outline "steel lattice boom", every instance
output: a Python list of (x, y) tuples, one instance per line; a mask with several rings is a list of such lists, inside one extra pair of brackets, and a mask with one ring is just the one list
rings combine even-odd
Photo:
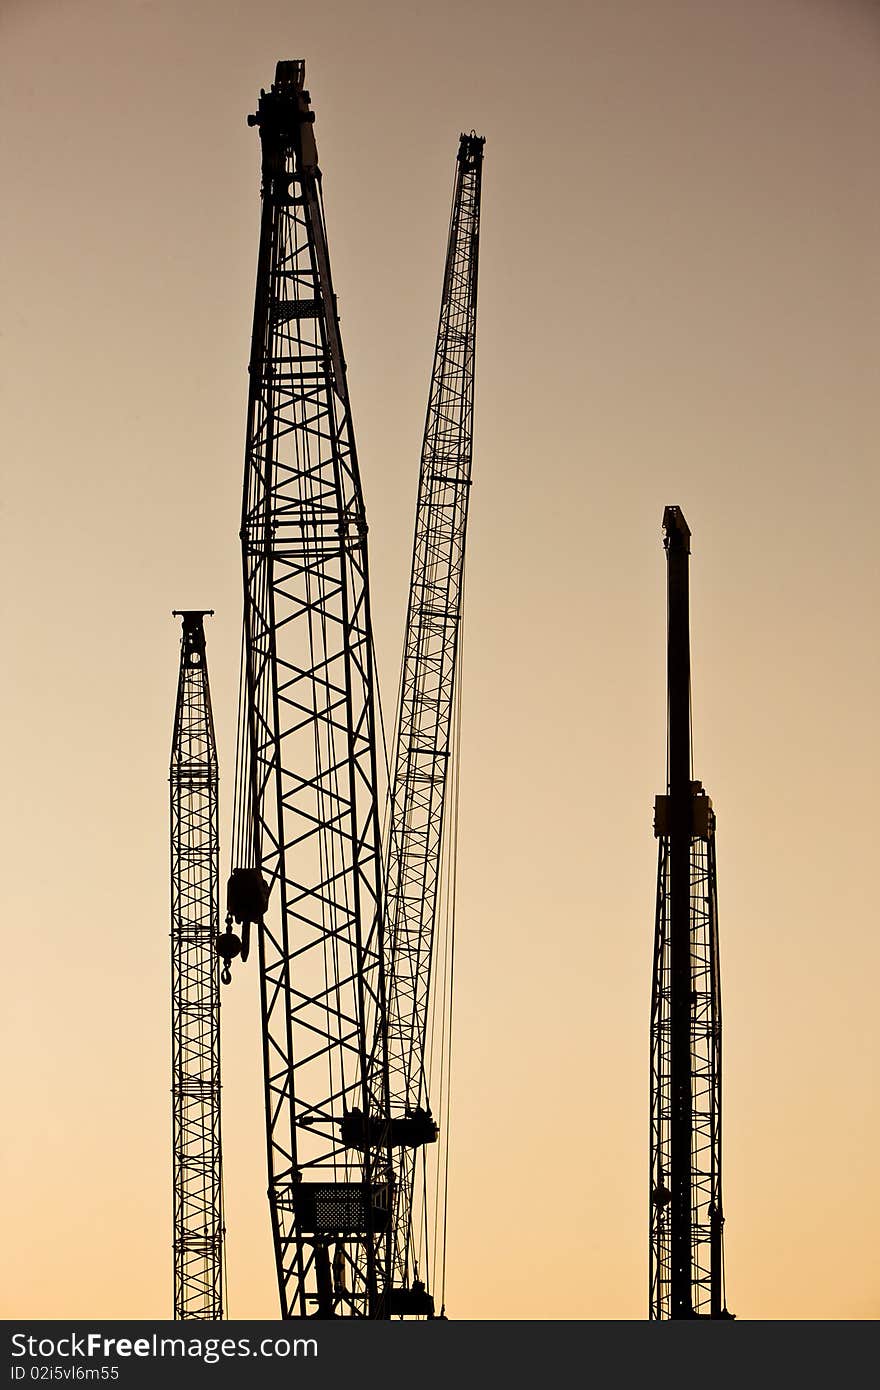
[(172, 1060), (174, 1223), (174, 1315), (176, 1319), (220, 1319), (223, 1315), (223, 1221), (221, 1167), (218, 957), (214, 948), (219, 922), (218, 770), (208, 678), (202, 610), (182, 612), (183, 628), (170, 772), (171, 850)]
[(651, 1181), (650, 1318), (730, 1317), (725, 1305), (722, 1235), (724, 1221), (721, 1184), (721, 1013), (715, 857), (715, 814), (700, 781), (691, 781), (691, 738), (689, 608), (690, 531), (679, 507), (666, 507), (663, 519), (668, 576), (668, 790), (655, 803), (655, 835), (660, 839), (651, 1022)]
[[(429, 1103), (429, 1062), (426, 1046), (434, 985), (435, 937), (444, 862), (447, 798), (456, 756), (454, 719), (469, 492), (471, 483), (477, 295), (483, 139), (473, 134), (460, 136), (437, 337), (422, 449), (392, 778), (386, 864), (386, 972), (388, 996), (388, 1047), (395, 1182), (392, 1313), (433, 1315), (431, 1293), (433, 1224), (427, 1211), (437, 1184), (416, 1178), (419, 1164), (427, 1164), (425, 1146), (438, 1138)], [(444, 1027), (446, 1000), (440, 1000), (438, 1035)]]
[[(229, 888), (230, 919), (258, 926), (270, 1206), (282, 1317), (385, 1316), (389, 1273), (391, 1174), (387, 1142), (387, 1090), (373, 664), (367, 564), (367, 533), (336, 306), (330, 274), (317, 155), (303, 62), (281, 62), (250, 123), (259, 127), (262, 151), (262, 211), (252, 343), (241, 536), (244, 584), (243, 787), (237, 794), (235, 865)], [(369, 1075), (366, 1057), (377, 1031), (381, 1065)], [(361, 1135), (351, 1135), (351, 1113), (366, 1117)]]

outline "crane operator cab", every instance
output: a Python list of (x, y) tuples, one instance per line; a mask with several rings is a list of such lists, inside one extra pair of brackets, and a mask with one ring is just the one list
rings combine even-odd
[[(227, 883), (227, 902), (226, 931), (217, 935), (216, 946), (218, 956), (224, 962), (220, 977), (225, 985), (231, 982), (230, 962), (240, 955), (242, 962), (246, 962), (249, 952), (251, 923), (262, 923), (268, 906), (269, 890), (258, 868), (234, 868)], [(240, 937), (233, 929), (233, 921), (242, 927)]]

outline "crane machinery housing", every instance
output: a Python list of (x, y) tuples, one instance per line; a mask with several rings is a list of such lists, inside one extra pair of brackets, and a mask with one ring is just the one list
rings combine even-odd
[(170, 768), (171, 901), (174, 1286), (174, 1319), (222, 1319), (224, 1298), (223, 1259), (224, 1229), (222, 1194), (218, 959), (215, 949), (219, 920), (218, 766), (206, 658), (204, 618), (208, 610), (174, 612), (182, 618), (182, 638)]
[[(439, 1153), (435, 1153), (432, 1173), (427, 1154), (439, 1135), (429, 1101), (431, 1059), (440, 1095), (448, 1104), (451, 1031), (453, 872), (457, 825), (458, 679), (466, 536), (473, 447), (474, 382), (483, 138), (472, 133), (460, 135), (435, 351), (421, 455), (413, 551), (391, 780), (385, 866), (387, 1041), (394, 1165), (392, 1237), (393, 1283), (389, 1297), (390, 1316), (434, 1316), (433, 1267), (440, 1260), (441, 1300), (444, 1296), (445, 1267), (445, 1179)], [(437, 973), (436, 928), (445, 902), (450, 931), (442, 943), (442, 975)], [(377, 1077), (384, 1058), (378, 1034), (371, 1063)], [(448, 1166), (448, 1125), (442, 1148)], [(439, 1226), (442, 1252), (435, 1250)]]
[(659, 853), (651, 1017), (651, 1149), (649, 1318), (728, 1318), (724, 1283), (721, 1163), (721, 1010), (715, 850), (715, 812), (701, 782), (692, 780), (692, 750), (689, 619), (689, 564), (691, 532), (679, 507), (669, 506), (664, 511), (668, 612), (667, 655), (668, 719), (667, 790), (655, 800), (654, 832), (659, 842)]
[[(321, 176), (303, 62), (280, 62), (249, 123), (259, 129), (262, 154), (262, 204), (251, 350), (241, 531), (244, 597), (243, 652), (232, 866), (227, 895), (229, 954), (246, 953), (251, 928), (255, 927), (259, 961), (269, 1201), (282, 1318), (388, 1316), (392, 1172), (388, 1093), (374, 676), (365, 515), (324, 219)], [(351, 1136), (349, 1117), (357, 1110), (364, 1119), (362, 1136)], [(379, 1065), (371, 1071), (367, 1060), (378, 1036)]]

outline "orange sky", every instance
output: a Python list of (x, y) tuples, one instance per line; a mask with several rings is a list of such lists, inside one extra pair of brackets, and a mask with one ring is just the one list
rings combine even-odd
[[(258, 214), (259, 139), (244, 121), (279, 57), (306, 57), (370, 528), (376, 636), (387, 708), (396, 689), (417, 470), (458, 131), (487, 136), (465, 672), (448, 1310), (453, 1317), (643, 1318), (647, 1307), (648, 1029), (655, 865), (651, 804), (665, 773), (663, 505), (680, 504), (693, 530), (692, 608), (695, 768), (716, 804), (725, 1039), (725, 1198), (729, 1306), (743, 1318), (866, 1318), (878, 1315), (876, 930), (877, 441), (880, 424), (880, 180), (880, 20), (875, 6), (850, 0), (588, 0), (335, 3), (7, 0), (0, 15), (0, 98), (7, 216), (2, 229), (3, 625), (9, 672), (2, 691), (6, 927), (3, 971), (5, 1317), (171, 1316), (167, 770), (182, 607), (214, 607), (207, 640), (221, 757), (223, 834), (229, 825), (240, 612), (238, 517)], [(224, 993), (225, 1138), (230, 1315), (273, 1317), (277, 1309), (266, 1217), (256, 969)]]

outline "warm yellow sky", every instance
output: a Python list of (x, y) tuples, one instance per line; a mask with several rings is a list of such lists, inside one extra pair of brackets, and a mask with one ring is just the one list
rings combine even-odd
[[(371, 535), (376, 634), (387, 706), (396, 687), (418, 460), (458, 131), (487, 136), (465, 674), (449, 1310), (452, 1317), (643, 1318), (647, 1300), (648, 1030), (655, 865), (651, 804), (665, 777), (663, 505), (680, 504), (692, 528), (695, 766), (717, 807), (725, 1047), (725, 1193), (729, 1304), (743, 1318), (878, 1316), (876, 926), (877, 442), (880, 425), (880, 11), (856, 0), (548, 0), (540, 6), (471, 0), (342, 0), (330, 6), (246, 0), (5, 0), (0, 17), (2, 227), (3, 623), (9, 673), (3, 687), (5, 1192), (2, 1312), (7, 1316), (171, 1316), (167, 768), (180, 629), (171, 608), (212, 606), (208, 644), (228, 830), (240, 614), (238, 515), (258, 214), (259, 140), (244, 122), (279, 58), (306, 57)], [(231, 1315), (273, 1317), (277, 1308), (267, 1224), (255, 969), (248, 969), (224, 995), (225, 1134)]]

